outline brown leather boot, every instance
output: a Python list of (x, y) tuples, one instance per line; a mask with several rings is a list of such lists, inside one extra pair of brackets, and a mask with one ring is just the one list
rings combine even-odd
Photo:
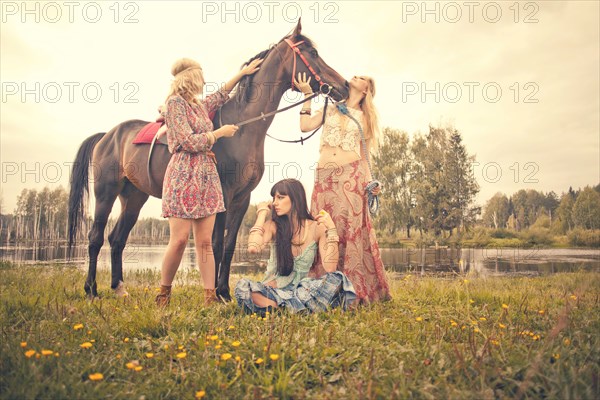
[(171, 285), (167, 286), (165, 285), (161, 285), (160, 289), (160, 293), (156, 296), (155, 301), (158, 307), (164, 307), (168, 306), (170, 302), (171, 292)]
[(216, 294), (216, 289), (204, 289), (204, 306), (208, 306), (212, 304), (220, 302), (219, 301)]

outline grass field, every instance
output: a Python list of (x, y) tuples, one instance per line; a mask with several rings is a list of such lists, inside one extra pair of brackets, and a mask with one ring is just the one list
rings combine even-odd
[(198, 273), (179, 271), (171, 305), (167, 310), (158, 310), (154, 304), (159, 272), (144, 271), (125, 274), (130, 297), (114, 299), (109, 289), (109, 271), (101, 271), (98, 276), (102, 298), (90, 303), (83, 296), (84, 270), (66, 266), (21, 266), (5, 263), (0, 264), (1, 322), (0, 399), (67, 398), (154, 399), (229, 398), (302, 398), (331, 399), (453, 398), (460, 399), (530, 398), (599, 399), (600, 343), (600, 274), (591, 273), (560, 274), (540, 277), (430, 277), (408, 276), (392, 281), (393, 300), (343, 313), (338, 311), (308, 316), (275, 313), (264, 318), (243, 315), (234, 304), (203, 308)]

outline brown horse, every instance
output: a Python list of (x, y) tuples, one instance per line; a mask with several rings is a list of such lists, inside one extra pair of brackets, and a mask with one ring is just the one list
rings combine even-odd
[[(148, 122), (137, 120), (131, 120), (119, 124), (107, 133), (98, 133), (85, 140), (79, 148), (72, 171), (69, 204), (69, 248), (71, 249), (84, 216), (84, 192), (88, 191), (89, 168), (92, 167), (94, 191), (96, 201), (93, 224), (88, 236), (89, 268), (84, 288), (89, 297), (97, 297), (96, 269), (98, 255), (104, 241), (104, 232), (111, 209), (118, 196), (121, 203), (121, 213), (113, 230), (108, 237), (111, 248), (111, 287), (118, 296), (126, 293), (123, 286), (122, 255), (130, 232), (137, 220), (141, 209), (150, 195), (161, 198), (164, 174), (171, 155), (165, 146), (153, 146), (151, 167), (147, 168), (150, 144), (131, 144), (135, 136)], [(339, 101), (348, 95), (347, 82), (320, 58), (311, 41), (301, 34), (300, 20), (293, 33), (251, 59), (264, 58), (260, 70), (242, 80), (235, 96), (226, 102), (213, 118), (215, 130), (223, 124), (234, 124), (275, 110), (285, 92), (292, 87), (292, 76), (299, 71), (313, 76), (312, 83), (315, 92), (321, 89), (318, 80), (329, 85), (332, 99)], [(236, 244), (237, 234), (250, 201), (251, 192), (260, 183), (264, 170), (264, 144), (266, 133), (275, 116), (271, 116), (242, 126), (233, 138), (221, 138), (212, 149), (215, 154), (227, 212), (217, 215), (213, 236), (217, 283), (217, 292), (223, 299), (230, 300), (229, 279), (230, 265)]]

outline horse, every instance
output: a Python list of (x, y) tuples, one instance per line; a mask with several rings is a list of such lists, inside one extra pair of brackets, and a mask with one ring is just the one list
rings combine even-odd
[[(217, 215), (213, 232), (213, 250), (215, 259), (217, 295), (225, 301), (231, 301), (229, 284), (230, 266), (237, 239), (237, 234), (250, 201), (251, 192), (259, 184), (264, 172), (264, 143), (267, 132), (283, 94), (290, 89), (297, 91), (292, 79), (299, 71), (312, 76), (311, 85), (314, 92), (324, 91), (336, 102), (348, 96), (348, 82), (320, 57), (312, 41), (301, 33), (301, 24), (299, 20), (293, 32), (246, 62), (259, 58), (264, 59), (259, 71), (242, 79), (236, 92), (217, 112), (213, 118), (214, 130), (225, 124), (234, 124), (263, 115), (257, 121), (241, 126), (234, 137), (220, 139), (213, 147), (227, 211)], [(90, 171), (92, 169), (95, 204), (93, 223), (88, 235), (89, 266), (84, 289), (89, 298), (98, 297), (96, 277), (97, 259), (104, 240), (104, 231), (114, 202), (119, 198), (122, 209), (116, 224), (108, 237), (111, 250), (111, 288), (118, 297), (127, 295), (124, 285), (122, 262), (122, 255), (130, 232), (137, 220), (141, 209), (150, 196), (161, 198), (164, 175), (171, 156), (166, 146), (152, 146), (148, 144), (132, 144), (134, 137), (149, 122), (138, 120), (121, 122), (107, 133), (100, 132), (89, 137), (78, 148), (71, 174), (68, 217), (69, 247), (71, 251), (84, 217)], [(150, 154), (152, 162), (148, 163)]]

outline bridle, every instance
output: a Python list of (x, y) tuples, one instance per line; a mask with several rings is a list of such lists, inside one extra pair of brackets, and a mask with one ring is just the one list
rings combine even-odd
[(304, 42), (303, 40), (292, 44), (292, 41), (286, 38), (284, 40), (294, 52), (293, 68), (292, 72), (291, 87), (293, 90), (294, 86), (294, 79), (296, 75), (297, 57), (301, 57), (300, 58), (308, 69), (312, 74), (315, 79), (319, 84), (319, 92), (325, 95), (329, 95), (331, 89), (331, 85), (322, 81), (321, 77), (317, 73), (310, 64), (306, 57), (302, 53), (298, 46)]

